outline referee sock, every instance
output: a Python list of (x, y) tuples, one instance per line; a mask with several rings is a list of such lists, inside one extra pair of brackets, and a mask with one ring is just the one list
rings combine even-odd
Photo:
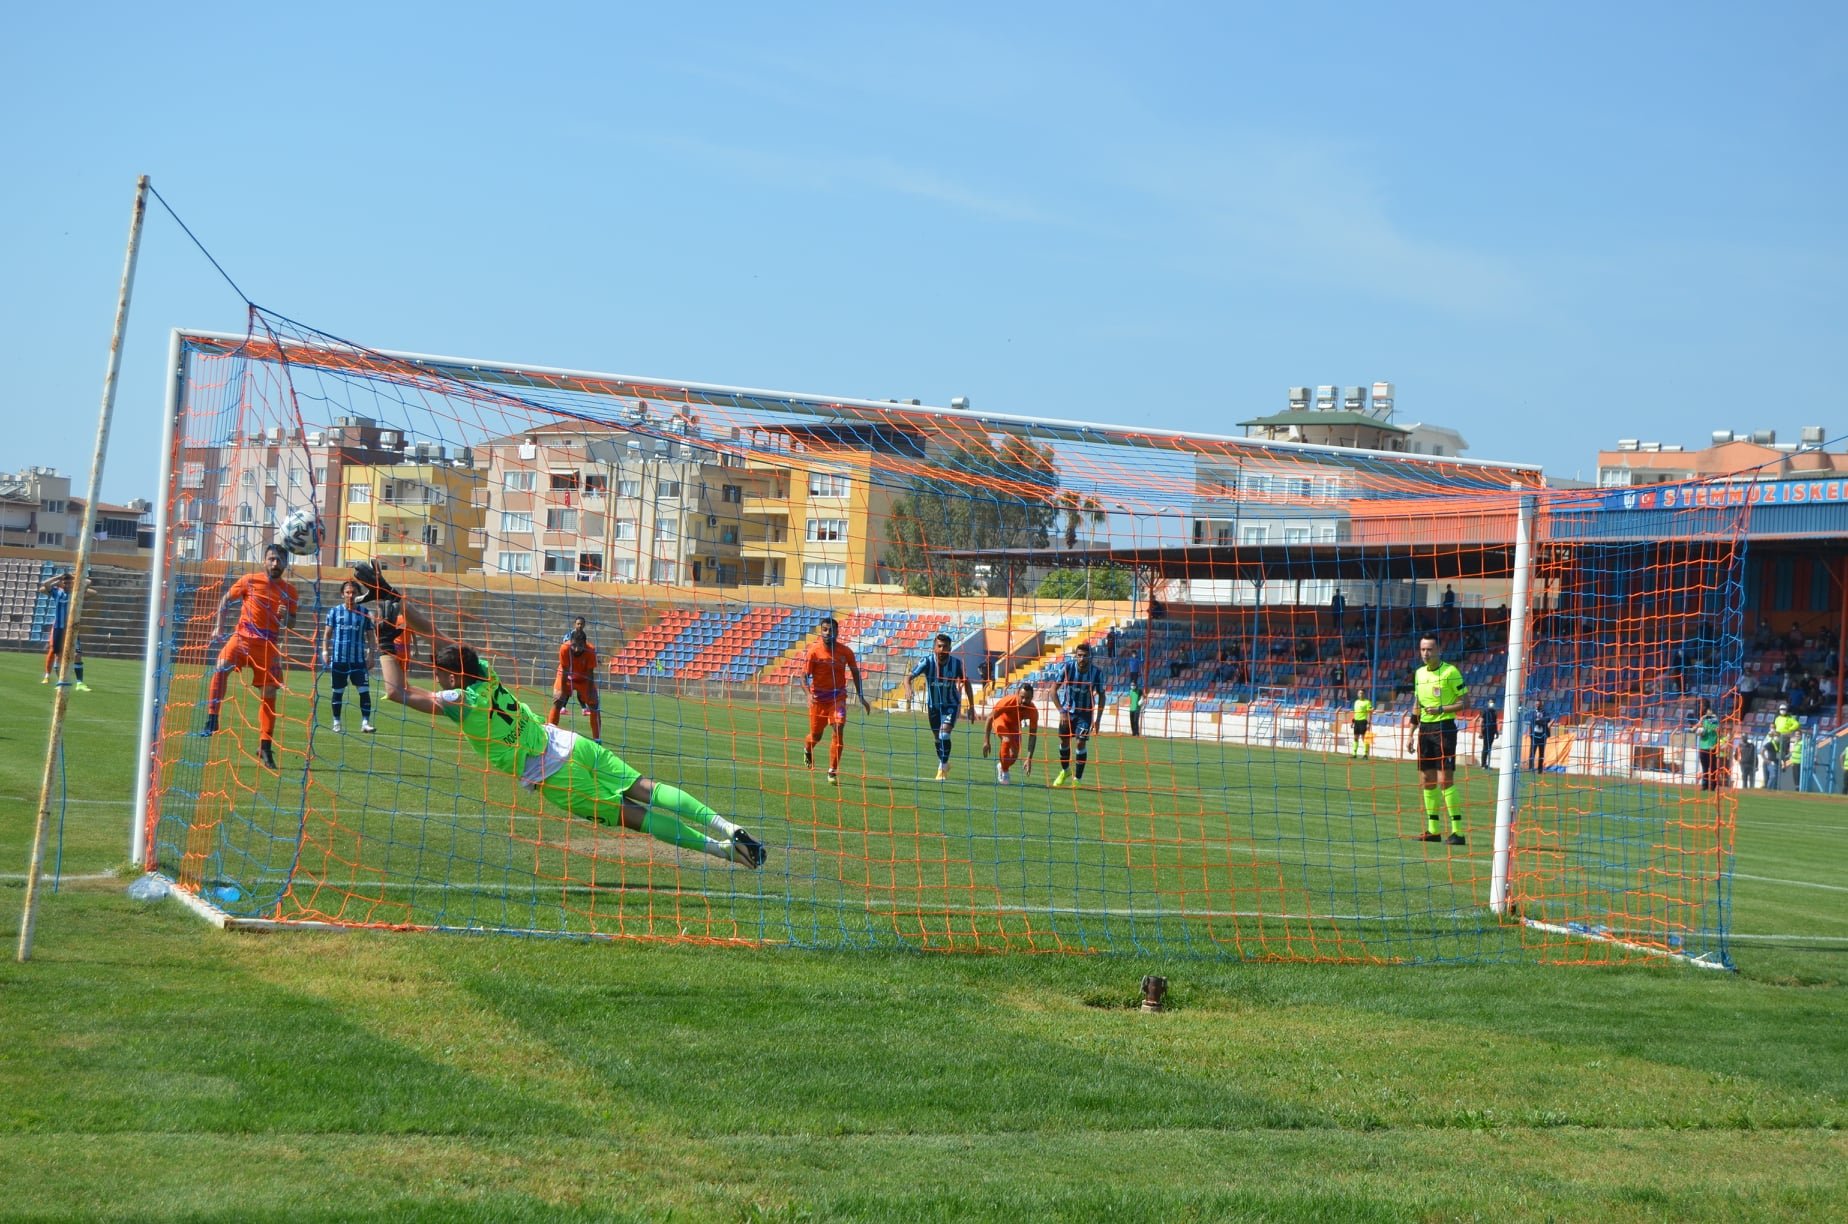
[(1441, 790), (1444, 809), (1449, 816), (1453, 832), (1460, 832), (1462, 828), (1462, 818), (1458, 808), (1457, 792), (1454, 785)]
[(1439, 833), (1438, 804), (1439, 795), (1435, 788), (1425, 788), (1421, 792), (1424, 807), (1427, 818), (1427, 832), (1433, 834)]

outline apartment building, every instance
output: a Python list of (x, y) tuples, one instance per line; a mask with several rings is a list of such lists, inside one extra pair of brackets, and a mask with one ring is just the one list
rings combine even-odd
[(465, 459), (441, 445), (417, 444), (403, 462), (388, 464), (348, 464), (344, 470), (341, 524), (338, 539), (338, 564), (344, 568), (362, 560), (380, 559), (400, 570), (434, 573), (468, 573), (482, 568), (481, 532), (486, 512), (478, 494), (486, 486), (486, 474), (474, 468), (472, 453)]

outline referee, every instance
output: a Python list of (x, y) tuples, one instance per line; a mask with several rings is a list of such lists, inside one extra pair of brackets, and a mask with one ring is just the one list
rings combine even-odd
[[(1422, 797), (1428, 826), (1422, 841), (1464, 845), (1463, 820), (1454, 783), (1458, 729), (1455, 715), (1469, 708), (1467, 687), (1459, 670), (1453, 664), (1443, 661), (1437, 638), (1429, 633), (1418, 640), (1422, 665), (1413, 673), (1416, 707), (1410, 718), (1417, 735), (1417, 759), (1422, 778)], [(1451, 832), (1446, 840), (1441, 834), (1438, 811), (1440, 792), (1444, 809), (1450, 818)]]

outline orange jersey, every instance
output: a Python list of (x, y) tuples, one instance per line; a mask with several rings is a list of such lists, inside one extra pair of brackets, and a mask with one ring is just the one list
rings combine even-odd
[(582, 653), (573, 653), (569, 641), (559, 647), (559, 668), (565, 684), (572, 685), (595, 680), (597, 672), (597, 652), (594, 645), (587, 643)]
[(839, 701), (845, 699), (850, 671), (857, 668), (857, 660), (853, 650), (844, 643), (837, 642), (831, 650), (824, 642), (816, 642), (806, 655), (804, 675), (808, 678), (811, 700), (817, 703)]
[(990, 725), (996, 734), (1006, 736), (1020, 734), (1023, 721), (1038, 731), (1039, 717), (1036, 706), (1024, 700), (1021, 694), (1013, 693), (1000, 699), (991, 710)]
[(297, 612), (298, 598), (294, 586), (286, 580), (272, 580), (263, 572), (244, 574), (234, 582), (227, 593), (228, 598), (242, 600), (242, 605), (236, 631), (241, 634), (269, 641), (277, 640), (281, 632), (285, 615), (291, 617)]

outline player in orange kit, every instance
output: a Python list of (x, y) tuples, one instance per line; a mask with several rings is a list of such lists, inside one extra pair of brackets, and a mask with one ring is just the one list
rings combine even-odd
[(556, 727), (573, 694), (588, 715), (592, 739), (601, 744), (601, 719), (599, 695), (597, 684), (597, 652), (595, 646), (588, 642), (584, 617), (577, 617), (571, 634), (564, 639), (559, 649), (559, 663), (554, 682), (552, 706), (546, 722)]
[[(212, 644), (222, 644), (210, 684), (207, 717), (200, 734), (206, 736), (217, 733), (219, 712), (231, 672), (249, 667), (252, 685), (260, 690), (259, 757), (266, 768), (277, 769), (272, 746), (276, 722), (276, 698), (286, 663), (281, 647), (281, 633), (294, 625), (299, 600), (294, 586), (283, 578), (290, 555), (279, 543), (265, 548), (265, 570), (244, 575), (231, 585), (212, 616)], [(224, 610), (235, 600), (242, 604), (234, 632), (227, 639), (222, 624)]]
[(813, 767), (813, 751), (831, 725), (835, 731), (830, 750), (828, 777), (830, 784), (838, 785), (838, 770), (843, 749), (846, 714), (846, 680), (851, 676), (855, 692), (865, 712), (870, 715), (871, 707), (864, 695), (862, 680), (855, 655), (851, 648), (838, 641), (839, 625), (835, 618), (829, 617), (820, 622), (821, 640), (811, 647), (805, 659), (803, 681), (810, 695), (809, 729), (804, 748), (805, 765)]
[(1011, 782), (1011, 767), (1019, 760), (1022, 723), (1032, 728), (1027, 743), (1026, 763), (1029, 774), (1036, 752), (1039, 718), (1037, 709), (1033, 702), (1034, 686), (1025, 682), (1016, 693), (1001, 698), (991, 710), (986, 726), (982, 753), (985, 758), (990, 754), (993, 736), (999, 736), (1001, 745), (997, 768), (997, 781), (1004, 786)]

